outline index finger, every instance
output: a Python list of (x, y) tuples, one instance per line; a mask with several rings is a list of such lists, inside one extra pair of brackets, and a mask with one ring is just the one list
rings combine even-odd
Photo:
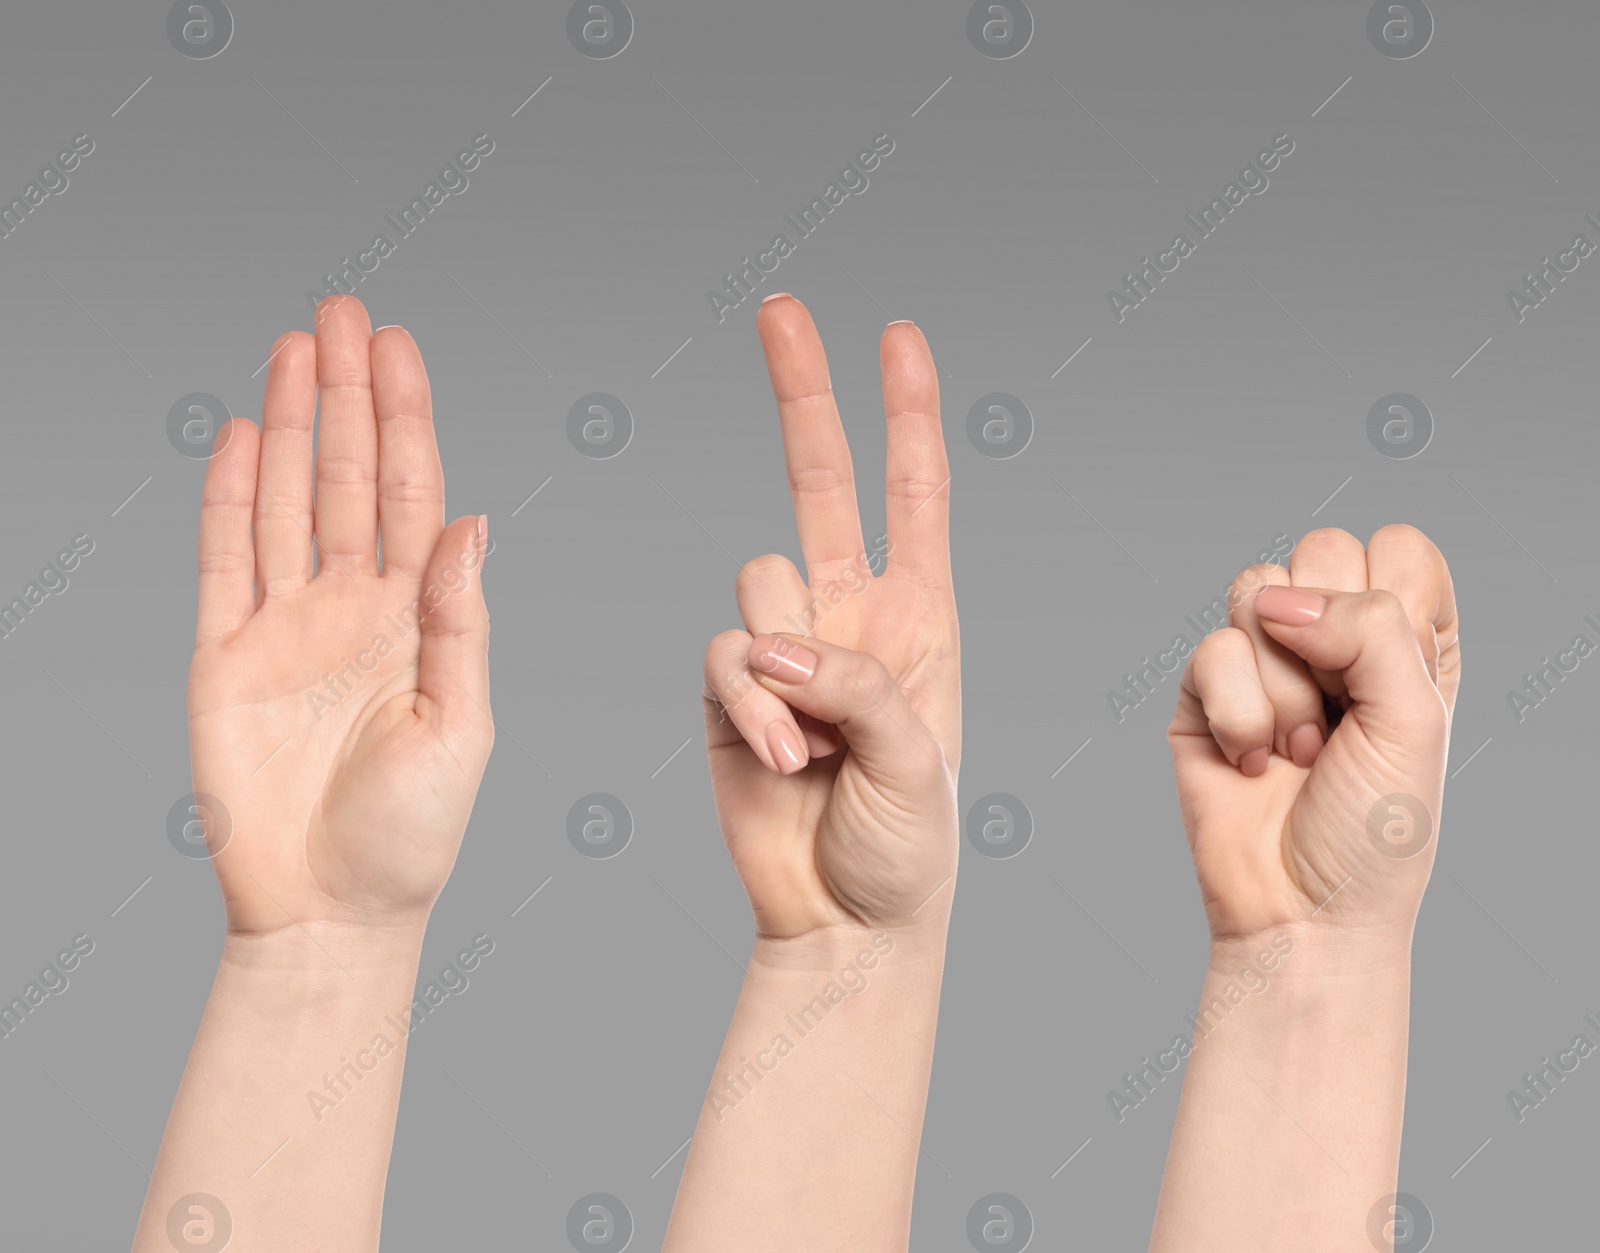
[(757, 324), (780, 417), (787, 469), (808, 580), (814, 580), (828, 565), (857, 559), (864, 550), (855, 492), (852, 460), (831, 387), (831, 380), (820, 336), (806, 307), (787, 293), (778, 293), (764, 301), (757, 315)]

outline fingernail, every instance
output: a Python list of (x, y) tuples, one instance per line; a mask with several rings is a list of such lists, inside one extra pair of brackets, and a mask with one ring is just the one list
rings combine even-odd
[(752, 640), (748, 657), (751, 668), (783, 682), (797, 684), (807, 681), (814, 676), (819, 659), (816, 654), (803, 646), (778, 636), (760, 635)]
[(1313, 764), (1324, 745), (1324, 738), (1320, 727), (1313, 723), (1306, 723), (1294, 729), (1288, 737), (1288, 746), (1291, 758), (1298, 767), (1307, 768)]
[(1325, 597), (1305, 590), (1277, 585), (1269, 585), (1258, 593), (1255, 602), (1257, 616), (1268, 621), (1286, 625), (1306, 625), (1319, 619), (1328, 604)]
[(908, 319), (904, 319), (902, 320), (892, 321), (887, 325), (891, 327), (898, 325), (913, 325), (912, 321)]
[(785, 722), (775, 721), (768, 724), (766, 735), (767, 744), (773, 760), (782, 774), (791, 775), (804, 768), (807, 763), (804, 748), (794, 730)]
[(788, 297), (792, 298), (791, 293), (785, 292), (774, 292), (764, 297), (761, 303), (764, 304), (775, 299)]
[(1241, 757), (1239, 765), (1241, 772), (1248, 777), (1260, 776), (1267, 768), (1270, 755), (1270, 749), (1266, 747), (1259, 747), (1249, 751)]

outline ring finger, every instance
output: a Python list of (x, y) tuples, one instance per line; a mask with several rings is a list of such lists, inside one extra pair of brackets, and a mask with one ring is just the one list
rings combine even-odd
[[(736, 599), (745, 628), (751, 635), (783, 633), (809, 635), (815, 631), (818, 618), (818, 606), (809, 588), (792, 562), (782, 556), (769, 554), (752, 560), (741, 567), (736, 580)], [(836, 751), (843, 742), (836, 727), (795, 711), (794, 716), (812, 756), (826, 756)]]

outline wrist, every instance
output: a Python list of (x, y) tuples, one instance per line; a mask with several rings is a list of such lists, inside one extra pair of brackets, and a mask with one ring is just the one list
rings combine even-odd
[(225, 938), (220, 965), (223, 971), (256, 981), (282, 984), (285, 988), (311, 991), (324, 984), (333, 988), (369, 978), (414, 980), (420, 963), (425, 926), (422, 922), (383, 927), (317, 921), (269, 932), (229, 932)]
[(1410, 929), (1357, 930), (1297, 921), (1245, 936), (1213, 939), (1196, 1027), (1197, 1036), (1208, 1036), (1225, 1020), (1239, 1024), (1243, 1032), (1261, 1032), (1272, 1038), (1293, 1030), (1332, 1032), (1370, 1020), (1373, 1014), (1404, 1015), (1409, 996), (1410, 964)]
[(823, 974), (847, 968), (870, 969), (878, 961), (889, 960), (899, 967), (943, 971), (949, 911), (930, 908), (926, 917), (920, 917), (908, 926), (881, 927), (854, 923), (823, 926), (789, 938), (757, 934), (752, 950), (751, 969), (809, 975)]
[(1310, 920), (1284, 923), (1244, 934), (1211, 937), (1209, 970), (1213, 973), (1229, 972), (1253, 964), (1270, 973), (1281, 967), (1282, 973), (1305, 980), (1360, 978), (1410, 969), (1412, 926), (1385, 925), (1364, 928), (1326, 925)]
[(745, 990), (741, 995), (756, 1013), (792, 1014), (803, 1008), (814, 1016), (837, 1009), (843, 1021), (855, 1024), (843, 1038), (859, 1039), (898, 1024), (905, 1030), (912, 1022), (936, 1016), (942, 985), (945, 951), (943, 927), (881, 928), (842, 925), (819, 929), (794, 938), (758, 937), (752, 951)]

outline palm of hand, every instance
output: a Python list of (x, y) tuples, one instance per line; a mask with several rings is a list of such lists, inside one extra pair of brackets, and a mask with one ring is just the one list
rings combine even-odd
[(201, 509), (198, 626), (188, 692), (192, 769), (199, 811), (234, 933), (263, 934), (321, 922), (407, 926), (424, 919), (450, 872), (494, 736), (488, 708), (487, 621), (479, 576), (487, 542), (485, 518), (443, 523), (443, 478), (433, 426), (430, 388), (416, 343), (399, 327), (372, 332), (364, 307), (350, 297), (331, 297), (318, 308), (316, 337), (294, 331), (280, 339), (269, 360), (261, 428), (236, 418), (221, 431), (208, 465)]
[(323, 577), (272, 600), (234, 632), (197, 648), (190, 679), (190, 729), (195, 790), (221, 800), (233, 830), (215, 864), (236, 930), (269, 931), (299, 921), (425, 910), (450, 871), (476, 783), (418, 712), (418, 585), (388, 576)]

